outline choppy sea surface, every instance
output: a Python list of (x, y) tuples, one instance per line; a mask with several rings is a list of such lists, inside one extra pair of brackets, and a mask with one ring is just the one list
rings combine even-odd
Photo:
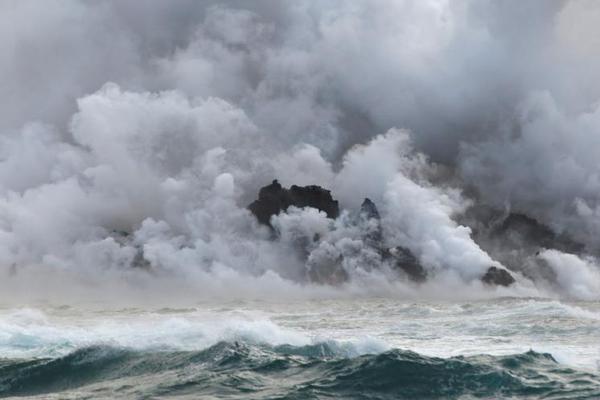
[(557, 300), (505, 298), (482, 301), (456, 302), (418, 302), (382, 299), (275, 302), (256, 301), (200, 303), (188, 308), (107, 308), (99, 306), (33, 306), (26, 309), (0, 305), (0, 398), (71, 399), (374, 399), (497, 399), (501, 398), (560, 399), (600, 399), (600, 302), (562, 302)]

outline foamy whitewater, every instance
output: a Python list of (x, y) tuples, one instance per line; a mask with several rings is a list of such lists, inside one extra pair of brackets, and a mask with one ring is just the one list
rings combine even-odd
[(600, 351), (596, 335), (600, 327), (600, 303), (562, 302), (552, 300), (503, 298), (493, 301), (457, 302), (410, 302), (378, 298), (355, 300), (328, 300), (279, 303), (256, 301), (201, 303), (189, 308), (137, 308), (115, 309), (64, 306), (14, 309), (3, 308), (0, 312), (0, 350), (5, 358), (0, 364), (0, 392), (2, 396), (25, 396), (33, 398), (286, 398), (513, 398), (598, 398), (600, 394)]
[[(600, 3), (594, 0), (491, 1), (486, 0), (298, 1), (99, 0), (7, 0), (0, 3), (0, 397), (85, 398), (393, 399), (398, 398), (600, 398)], [(248, 207), (274, 179), (284, 187), (317, 185), (336, 201), (336, 213), (296, 204), (279, 208), (264, 222)], [(367, 197), (372, 208), (368, 219), (362, 205)]]

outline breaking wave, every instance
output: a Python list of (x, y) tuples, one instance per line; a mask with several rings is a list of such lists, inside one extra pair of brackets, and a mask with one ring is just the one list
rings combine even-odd
[(350, 357), (333, 344), (321, 343), (297, 347), (289, 345), (272, 346), (233, 342), (221, 342), (201, 351), (137, 351), (125, 348), (98, 346), (82, 348), (63, 357), (52, 359), (2, 360), (0, 364), (0, 396), (41, 396), (58, 392), (65, 398), (92, 395), (96, 398), (109, 398), (197, 396), (258, 399), (297, 399), (338, 398), (342, 399), (453, 398), (467, 397), (488, 398), (508, 397), (560, 399), (575, 398), (594, 398), (600, 396), (600, 377), (561, 366), (548, 354), (532, 352), (507, 356), (481, 356), (442, 358), (426, 357), (410, 351), (394, 350), (381, 353)]

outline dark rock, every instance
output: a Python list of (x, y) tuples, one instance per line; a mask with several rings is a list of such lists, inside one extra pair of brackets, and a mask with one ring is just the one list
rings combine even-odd
[(499, 262), (510, 271), (517, 271), (526, 278), (536, 281), (546, 281), (551, 284), (555, 284), (556, 276), (550, 267), (546, 265), (538, 255), (546, 249), (555, 249), (566, 253), (585, 254), (590, 250), (566, 232), (557, 231), (530, 216), (520, 213), (497, 209), (487, 205), (479, 204), (470, 208), (457, 222), (469, 226), (472, 230), (472, 237), (477, 244), (495, 260)]
[(511, 213), (496, 227), (496, 232), (504, 237), (508, 235), (516, 236), (514, 235), (519, 234), (521, 242), (534, 244), (537, 248), (552, 248), (571, 253), (579, 253), (584, 250), (584, 246), (578, 243), (565, 234), (561, 233), (556, 233), (547, 226), (526, 215), (517, 213)]
[(139, 268), (148, 270), (151, 269), (151, 265), (149, 261), (145, 258), (144, 253), (143, 247), (134, 243), (133, 238), (131, 233), (125, 231), (119, 230), (113, 230), (111, 233), (111, 237), (122, 247), (126, 246), (130, 246), (136, 248), (136, 253), (134, 257), (131, 262), (130, 266), (134, 268)]
[[(458, 222), (471, 228), (474, 240), (487, 252), (491, 254), (512, 270), (511, 264), (520, 264), (523, 258), (534, 255), (542, 249), (555, 249), (563, 252), (579, 254), (585, 251), (585, 246), (564, 232), (556, 232), (546, 225), (527, 215), (514, 212), (510, 213), (483, 205), (478, 205), (470, 208), (464, 218)], [(502, 256), (515, 251), (519, 252), (517, 256), (516, 262), (506, 262), (502, 260)]]
[(427, 277), (427, 272), (418, 261), (417, 259), (410, 250), (399, 246), (391, 248), (384, 253), (385, 258), (390, 258), (393, 262), (393, 266), (403, 271), (412, 280), (420, 283), (425, 281)]
[(380, 215), (376, 206), (369, 198), (365, 198), (361, 206), (356, 222), (360, 228), (361, 232), (363, 233), (362, 238), (364, 245), (374, 251), (379, 256), (378, 264), (385, 257), (387, 250), (384, 245), (383, 234)]
[(368, 198), (365, 198), (360, 209), (360, 218), (366, 233), (363, 239), (367, 245), (381, 250), (383, 245), (383, 234), (380, 219), (380, 215), (375, 204)]
[(151, 269), (151, 265), (149, 261), (145, 258), (143, 248), (141, 247), (137, 247), (137, 251), (136, 254), (133, 259), (131, 265), (134, 268), (148, 269), (147, 270)]
[(365, 198), (361, 206), (360, 215), (366, 233), (363, 238), (364, 244), (378, 251), (381, 259), (391, 261), (392, 266), (402, 271), (412, 280), (416, 282), (425, 282), (427, 275), (425, 269), (421, 266), (417, 259), (409, 249), (398, 246), (387, 249), (384, 245), (383, 231), (381, 225), (381, 218), (376, 206), (369, 198)]
[(507, 270), (492, 266), (486, 272), (482, 277), (481, 281), (488, 285), (500, 286), (504, 286), (506, 287), (511, 285), (516, 282), (513, 277)]
[[(270, 221), (272, 216), (286, 210), (291, 206), (300, 207), (312, 207), (326, 213), (328, 217), (334, 219), (339, 216), (339, 203), (332, 198), (330, 191), (315, 185), (301, 187), (294, 185), (287, 189), (282, 187), (276, 179), (270, 184), (260, 189), (258, 198), (247, 207), (256, 217), (260, 223), (272, 227)], [(380, 214), (375, 204), (370, 199), (365, 198), (361, 206), (359, 216), (353, 221), (365, 232), (362, 238), (364, 245), (369, 250), (364, 252), (365, 256), (364, 265), (372, 263), (377, 266), (384, 262), (391, 264), (393, 268), (401, 271), (416, 283), (426, 281), (427, 273), (409, 249), (400, 246), (387, 248), (384, 240)], [(311, 240), (307, 238), (298, 238), (296, 248), (300, 249), (300, 254), (308, 263), (308, 278), (314, 282), (338, 284), (350, 278), (342, 265), (344, 261), (342, 257), (335, 257), (330, 259), (320, 258), (318, 263), (310, 260), (310, 249), (321, 239), (317, 235)]]
[(334, 219), (339, 216), (339, 206), (337, 201), (332, 198), (330, 191), (322, 188), (316, 185), (305, 186), (303, 187), (292, 185), (289, 191), (291, 198), (291, 205), (301, 208), (306, 207), (312, 207), (317, 209), (326, 213), (328, 218)]
[(248, 206), (249, 210), (256, 216), (259, 222), (265, 225), (271, 226), (270, 221), (271, 217), (285, 211), (291, 206), (302, 208), (307, 207), (315, 208), (326, 213), (328, 218), (334, 219), (339, 216), (339, 206), (337, 201), (332, 198), (330, 191), (315, 185), (300, 187), (302, 186), (293, 185), (288, 189), (282, 187), (276, 179), (271, 184), (260, 189), (258, 199)]
[(271, 184), (260, 189), (258, 199), (249, 205), (248, 208), (256, 217), (260, 223), (271, 226), (270, 221), (271, 216), (276, 215), (283, 210), (288, 209), (290, 202), (288, 191), (279, 184), (277, 180), (274, 180)]
[(370, 219), (373, 218), (379, 220), (381, 219), (378, 210), (376, 206), (369, 198), (365, 198), (361, 206), (360, 211), (361, 215), (363, 215), (366, 219)]

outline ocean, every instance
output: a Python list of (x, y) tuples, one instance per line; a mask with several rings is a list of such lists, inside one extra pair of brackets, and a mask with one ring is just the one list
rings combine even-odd
[(596, 399), (600, 398), (600, 302), (573, 302), (535, 298), (503, 298), (488, 300), (429, 302), (379, 298), (269, 301), (264, 300), (204, 302), (185, 308), (117, 308), (95, 303), (80, 306), (44, 305), (21, 308), (4, 306), (0, 310), (0, 397), (36, 399), (463, 399)]
[(600, 0), (78, 0), (0, 0), (0, 399), (241, 399), (245, 400), (530, 399), (600, 399)]

